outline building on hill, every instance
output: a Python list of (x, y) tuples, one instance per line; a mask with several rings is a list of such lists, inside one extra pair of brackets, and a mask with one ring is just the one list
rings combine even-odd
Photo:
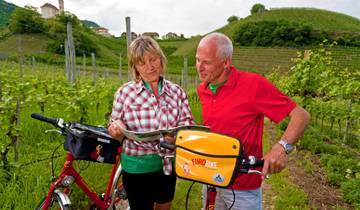
[(111, 37), (113, 35), (110, 34), (108, 29), (103, 27), (100, 27), (95, 29), (97, 34), (107, 37)]
[[(131, 39), (133, 40), (137, 38), (138, 36), (135, 32), (131, 32), (131, 36), (132, 38)], [(126, 32), (124, 32), (121, 34), (121, 38), (122, 37), (126, 38)]]
[(148, 36), (153, 38), (154, 39), (158, 39), (159, 38), (159, 34), (156, 32), (145, 32), (141, 35), (146, 36)]
[(55, 6), (49, 3), (45, 3), (44, 5), (39, 8), (41, 8), (41, 12), (42, 18), (46, 19), (51, 18), (57, 15), (65, 12), (64, 9), (64, 0), (59, 0), (59, 9)]
[(167, 39), (175, 39), (180, 37), (175, 33), (171, 32), (170, 32), (166, 34), (164, 38)]
[(46, 3), (40, 7), (41, 9), (41, 14), (42, 18), (46, 19), (51, 18), (59, 14), (59, 9), (53, 5), (49, 3)]

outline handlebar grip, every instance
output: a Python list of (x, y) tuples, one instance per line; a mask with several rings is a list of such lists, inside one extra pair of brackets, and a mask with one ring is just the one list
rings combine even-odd
[(261, 167), (263, 167), (264, 163), (264, 160), (256, 160), (255, 164), (251, 165), (252, 168)]
[(176, 145), (165, 142), (160, 142), (160, 147), (161, 147), (171, 150), (175, 150), (175, 146)]
[(52, 124), (57, 127), (59, 127), (57, 123), (58, 123), (58, 119), (52, 118), (47, 117), (37, 113), (32, 113), (31, 116), (32, 118), (45, 122)]

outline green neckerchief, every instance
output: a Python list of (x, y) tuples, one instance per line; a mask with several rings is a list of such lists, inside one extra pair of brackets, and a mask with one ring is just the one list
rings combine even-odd
[[(163, 84), (162, 83), (162, 78), (160, 78), (158, 84), (158, 94), (160, 95), (162, 88)], [(145, 86), (151, 93), (152, 91), (150, 84), (144, 80), (143, 81)]]
[(210, 84), (209, 82), (209, 88), (212, 92), (214, 95), (216, 93), (217, 89), (221, 86), (226, 83), (226, 79), (225, 81), (218, 84)]

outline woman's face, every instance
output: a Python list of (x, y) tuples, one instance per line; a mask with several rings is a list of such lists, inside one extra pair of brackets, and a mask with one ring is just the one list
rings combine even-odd
[(162, 66), (160, 58), (158, 55), (154, 55), (149, 53), (146, 53), (144, 57), (144, 58), (143, 62), (140, 62), (135, 65), (136, 70), (137, 70), (140, 75), (142, 79), (149, 83), (154, 82), (158, 82), (162, 71)]

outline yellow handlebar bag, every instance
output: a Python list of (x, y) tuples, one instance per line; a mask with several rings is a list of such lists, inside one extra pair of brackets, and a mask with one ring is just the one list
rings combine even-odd
[(228, 136), (205, 131), (183, 130), (178, 132), (175, 145), (175, 171), (178, 177), (185, 179), (194, 181), (219, 187), (227, 187), (232, 184), (237, 175), (238, 167), (243, 159), (243, 149), (239, 140)]

